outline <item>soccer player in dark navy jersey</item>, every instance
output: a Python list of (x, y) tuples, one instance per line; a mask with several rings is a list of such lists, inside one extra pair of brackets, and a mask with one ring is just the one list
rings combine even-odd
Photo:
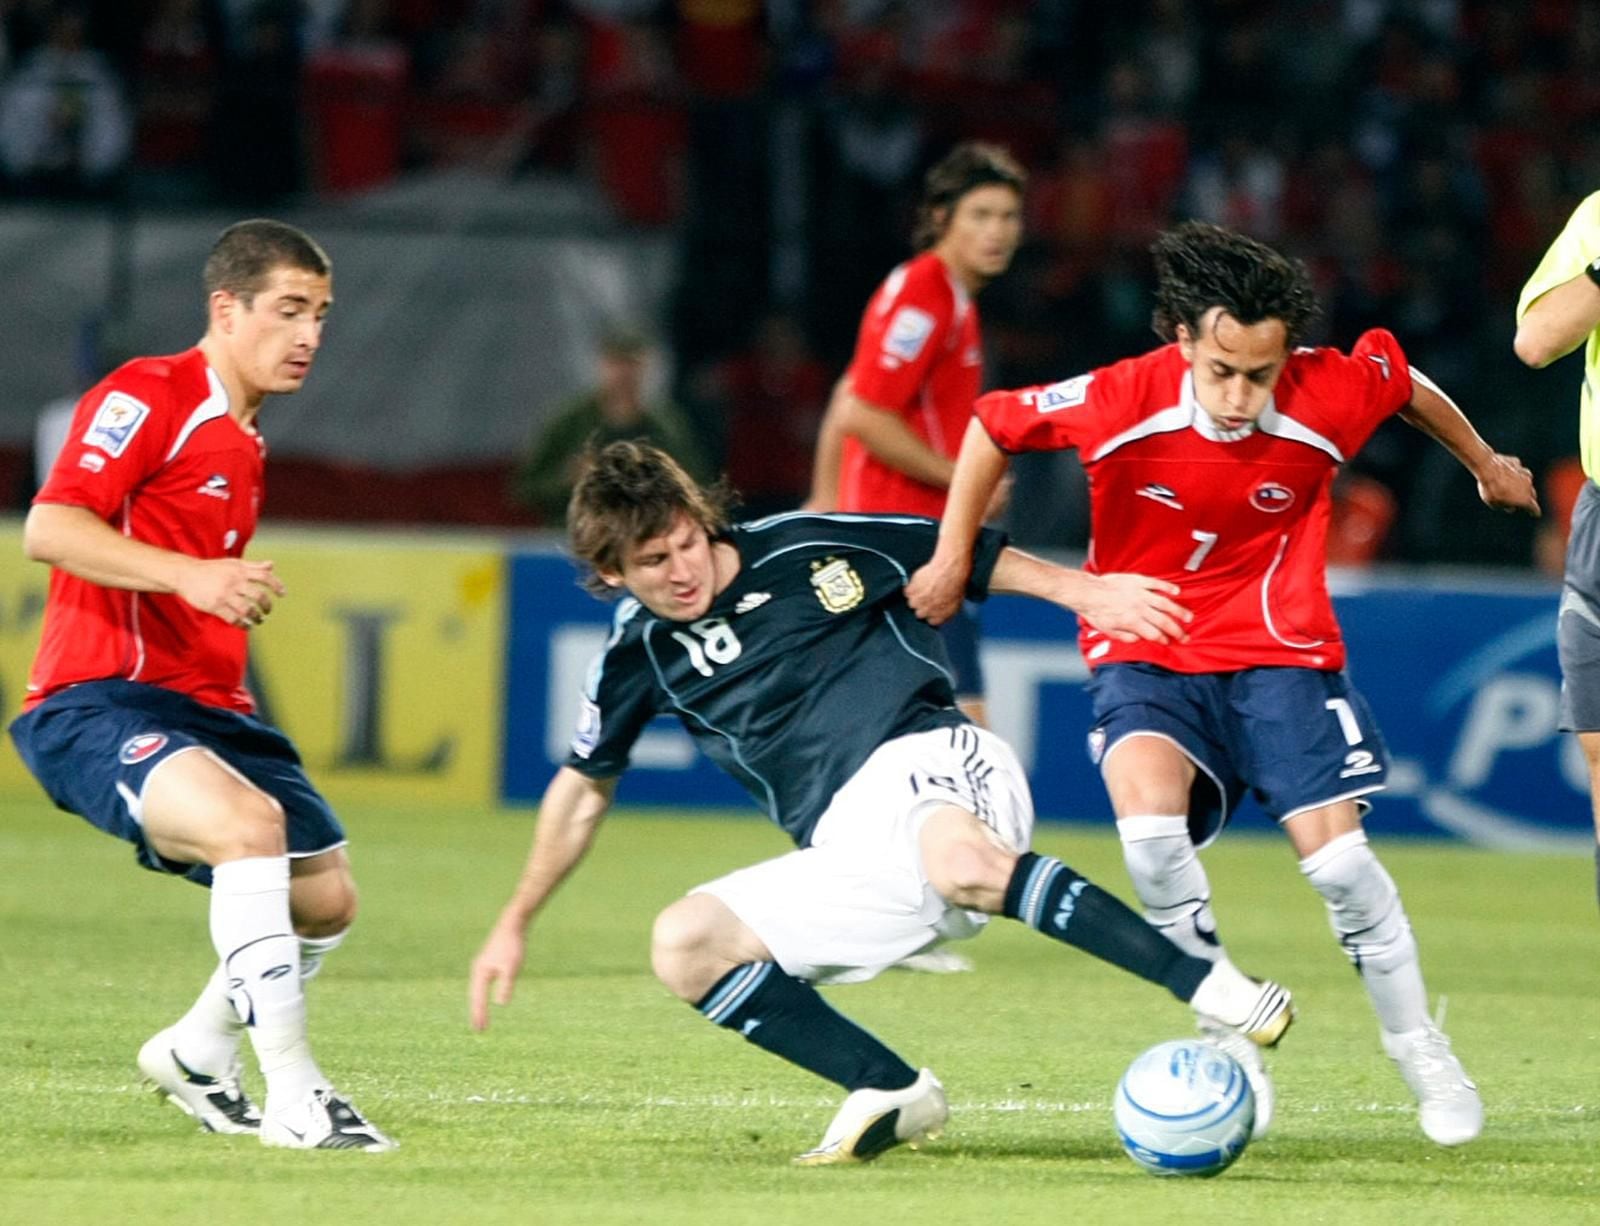
[[(941, 1083), (825, 1004), (814, 984), (859, 981), (942, 941), (976, 935), (991, 914), (1002, 914), (1168, 988), (1202, 1015), (1259, 1044), (1276, 1043), (1293, 1018), (1286, 991), (1182, 952), (1124, 905), (1057, 860), (1028, 851), (1034, 817), (1026, 779), (1009, 746), (959, 712), (938, 635), (911, 614), (901, 587), (933, 551), (937, 525), (922, 518), (800, 513), (729, 527), (719, 502), (655, 447), (623, 441), (601, 450), (575, 489), (567, 521), (575, 555), (590, 568), (592, 591), (627, 593), (590, 676), (570, 755), (545, 792), (531, 853), (520, 881), (471, 968), (470, 1007), (473, 1026), (486, 1026), (490, 996), (504, 1005), (522, 965), (529, 922), (586, 853), (638, 736), (652, 715), (670, 712), (794, 839), (797, 850), (704, 884), (660, 913), (652, 937), (652, 963), (662, 983), (712, 1021), (850, 1091), (820, 1143), (797, 1160), (807, 1165), (859, 1161), (940, 1130), (948, 1113)], [(1037, 595), (1072, 609), (1116, 640), (1181, 638), (1187, 616), (1172, 585), (1133, 575), (1092, 576), (1031, 558), (984, 532), (968, 594), (1008, 591)]]
[[(141, 864), (210, 886), (210, 936), (219, 964), (188, 1014), (144, 1043), (137, 1062), (154, 1087), (210, 1131), (259, 1135), (263, 1143), (293, 1148), (391, 1149), (392, 1143), (334, 1091), (308, 1049), (303, 983), (342, 940), (356, 915), (356, 892), (339, 820), (306, 777), (294, 747), (281, 733), (253, 718), (254, 701), (245, 686), (247, 631), (263, 621), (284, 589), (270, 562), (244, 559), (260, 509), (265, 448), (254, 422), (267, 395), (299, 391), (315, 358), (332, 298), (330, 261), (310, 237), (280, 222), (253, 219), (224, 230), (205, 262), (208, 327), (199, 344), (177, 355), (138, 358), (113, 372), (79, 401), (68, 438), (25, 522), (27, 556), (52, 565), (41, 643), (12, 735), (21, 757), (57, 805), (134, 844)], [(267, 1084), (265, 1119), (240, 1086), (238, 1048), (247, 1029)]]

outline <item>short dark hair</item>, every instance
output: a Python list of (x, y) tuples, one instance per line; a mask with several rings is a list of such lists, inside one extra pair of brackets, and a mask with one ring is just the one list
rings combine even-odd
[(615, 591), (598, 576), (600, 570), (621, 574), (626, 552), (636, 545), (668, 532), (681, 512), (716, 538), (727, 529), (731, 495), (723, 484), (703, 489), (669, 454), (644, 440), (621, 440), (586, 452), (582, 471), (569, 501), (567, 520), (570, 547), (576, 559), (588, 569), (581, 585), (595, 595), (609, 595)]
[(331, 275), (331, 260), (318, 243), (298, 228), (271, 219), (250, 219), (233, 224), (223, 231), (214, 244), (205, 263), (203, 276), (206, 295), (222, 290), (233, 294), (250, 306), (255, 294), (264, 288), (271, 273), (280, 268), (292, 268), (323, 276)]
[(1310, 276), (1303, 264), (1250, 237), (1211, 223), (1188, 221), (1159, 235), (1152, 247), (1158, 279), (1152, 325), (1164, 340), (1174, 341), (1178, 324), (1184, 325), (1192, 336), (1199, 336), (1201, 319), (1211, 308), (1220, 307), (1244, 325), (1275, 318), (1285, 325), (1289, 347), (1300, 343), (1318, 311)]
[(1003, 147), (985, 142), (966, 142), (958, 145), (927, 172), (913, 235), (913, 246), (920, 251), (932, 246), (941, 237), (955, 207), (968, 192), (984, 186), (997, 185), (1011, 187), (1020, 197), (1026, 189), (1027, 173)]

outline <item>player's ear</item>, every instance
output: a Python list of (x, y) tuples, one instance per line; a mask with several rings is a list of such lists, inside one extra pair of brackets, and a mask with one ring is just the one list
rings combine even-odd
[(620, 589), (625, 586), (623, 577), (621, 573), (597, 567), (595, 573), (600, 580), (610, 588)]
[(1174, 339), (1179, 346), (1186, 361), (1193, 361), (1195, 339), (1194, 335), (1185, 323), (1179, 321), (1174, 328)]
[(208, 299), (208, 323), (211, 328), (225, 332), (231, 330), (234, 315), (240, 304), (236, 296), (227, 290), (221, 289), (212, 292)]

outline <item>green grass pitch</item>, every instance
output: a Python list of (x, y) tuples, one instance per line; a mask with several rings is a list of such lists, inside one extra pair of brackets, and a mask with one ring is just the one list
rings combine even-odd
[[(1188, 1010), (1161, 992), (1001, 920), (969, 946), (977, 973), (935, 977), (898, 972), (829, 993), (830, 1000), (945, 1080), (953, 1110), (948, 1137), (920, 1152), (895, 1151), (869, 1167), (797, 1169), (787, 1160), (817, 1141), (841, 1095), (706, 1023), (653, 982), (645, 952), (653, 913), (692, 884), (784, 849), (781, 834), (751, 816), (614, 815), (593, 854), (536, 925), (518, 997), (481, 1036), (465, 1027), (465, 968), (521, 865), (531, 824), (527, 812), (347, 812), (365, 907), (357, 931), (310, 989), (318, 1057), (344, 1090), (403, 1146), (393, 1155), (265, 1151), (251, 1139), (207, 1136), (140, 1088), (133, 1060), (142, 1039), (180, 1013), (207, 973), (204, 893), (134, 869), (129, 849), (32, 800), (7, 802), (0, 841), (0, 1220), (20, 1223), (719, 1223), (1349, 1223), (1600, 1222), (1600, 938), (1589, 862), (1376, 839), (1414, 917), (1432, 993), (1448, 997), (1446, 1025), (1486, 1098), (1488, 1122), (1481, 1141), (1450, 1152), (1423, 1139), (1408, 1092), (1380, 1053), (1372, 1015), (1284, 841), (1232, 835), (1207, 854), (1224, 933), (1238, 962), (1292, 986), (1301, 1017), (1274, 1059), (1280, 1108), (1274, 1132), (1220, 1179), (1162, 1181), (1143, 1174), (1119, 1152), (1110, 1118), (1111, 1091), (1125, 1063), (1146, 1045), (1190, 1031)], [(1037, 842), (1128, 898), (1115, 839), (1104, 829), (1046, 827)]]

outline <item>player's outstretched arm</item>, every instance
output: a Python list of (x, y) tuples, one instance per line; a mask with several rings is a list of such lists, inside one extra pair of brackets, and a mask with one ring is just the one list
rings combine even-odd
[(614, 793), (615, 780), (594, 780), (566, 766), (554, 775), (542, 798), (531, 849), (523, 873), (471, 966), (468, 991), (470, 1023), (479, 1032), (488, 1026), (491, 991), (495, 1005), (508, 1005), (525, 955), (527, 929), (538, 911), (586, 854)]
[(1573, 351), (1600, 325), (1600, 286), (1586, 272), (1580, 274), (1544, 293), (1530, 304), (1520, 319), (1513, 343), (1514, 350), (1519, 359), (1532, 368), (1541, 369)]
[(1009, 466), (1008, 456), (993, 442), (983, 424), (975, 417), (968, 425), (958, 456), (934, 553), (930, 561), (915, 572), (906, 588), (907, 601), (918, 616), (938, 626), (948, 619), (959, 609), (972, 564), (974, 543)]
[(154, 546), (123, 535), (87, 507), (56, 503), (40, 503), (31, 508), (24, 527), (24, 553), (32, 560), (44, 562), (100, 586), (137, 591), (176, 594), (194, 607), (244, 629), (260, 624), (285, 589), (269, 561), (253, 562), (235, 558), (202, 559)]
[(1399, 414), (1410, 424), (1430, 435), (1448, 450), (1476, 479), (1480, 499), (1488, 506), (1505, 511), (1523, 511), (1538, 517), (1540, 509), (1532, 474), (1516, 457), (1498, 453), (1479, 434), (1452, 399), (1428, 377), (1412, 367), (1413, 393), (1411, 401)]
[(1140, 640), (1162, 643), (1185, 640), (1193, 613), (1174, 599), (1180, 592), (1178, 585), (1144, 575), (1125, 573), (1097, 575), (1051, 563), (1010, 546), (1002, 551), (991, 576), (989, 591), (1035, 596), (1066, 608), (1112, 639), (1125, 642)]

